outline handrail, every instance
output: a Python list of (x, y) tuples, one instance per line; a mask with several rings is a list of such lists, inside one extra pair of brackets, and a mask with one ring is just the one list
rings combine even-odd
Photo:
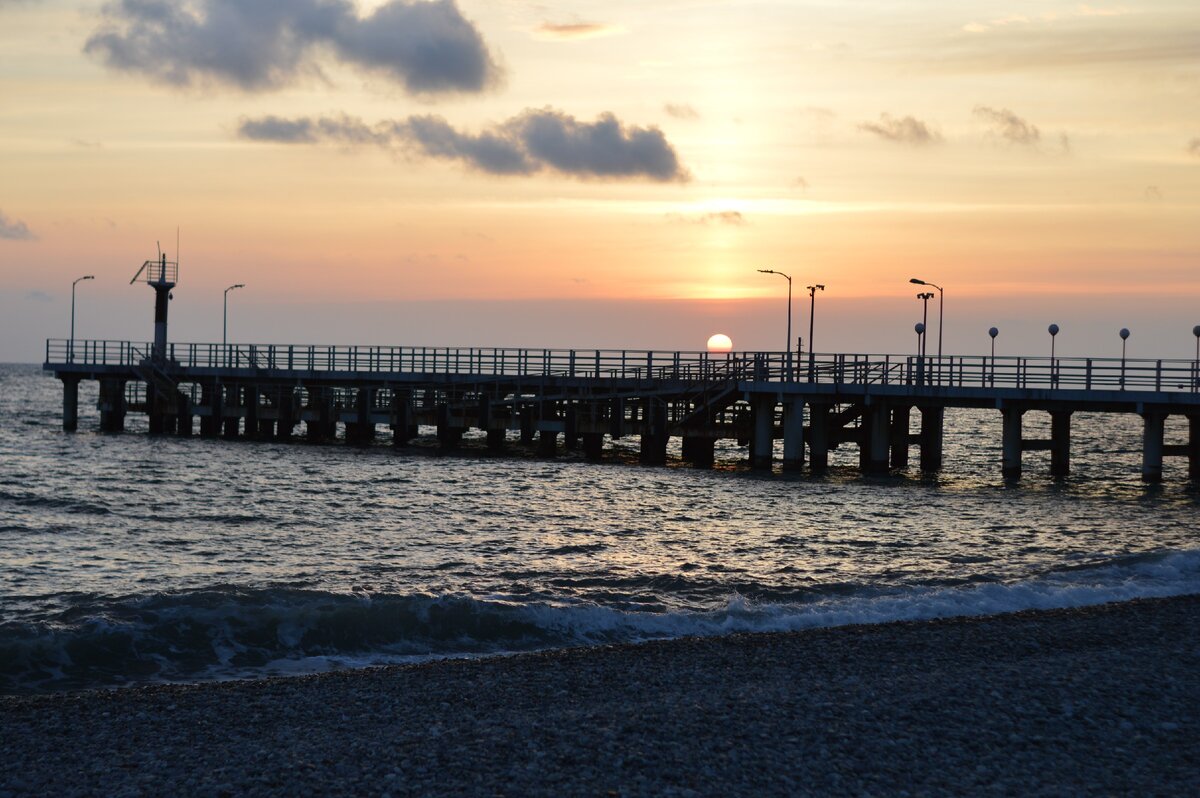
[[(173, 343), (168, 346), (166, 367), (177, 369), (277, 370), (288, 372), (383, 374), (466, 375), (484, 378), (507, 377), (553, 377), (675, 380), (690, 384), (726, 380), (780, 383), (793, 382), (842, 385), (903, 385), (933, 389), (945, 387), (1175, 391), (1200, 392), (1200, 361), (1179, 359), (1061, 358), (1012, 356), (927, 356), (849, 353), (806, 355), (806, 365), (788, 370), (788, 352), (737, 352), (720, 354), (691, 351), (534, 349), (491, 347), (455, 348), (311, 345)], [(129, 341), (48, 339), (45, 366), (137, 366), (153, 345)]]

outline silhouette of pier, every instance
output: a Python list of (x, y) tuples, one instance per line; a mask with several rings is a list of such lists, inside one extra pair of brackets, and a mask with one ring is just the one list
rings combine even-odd
[[(827, 469), (832, 448), (855, 444), (863, 471), (878, 473), (908, 467), (911, 447), (917, 446), (922, 471), (941, 470), (946, 408), (987, 408), (1002, 414), (1001, 468), (1008, 478), (1021, 475), (1023, 451), (1050, 450), (1052, 475), (1067, 475), (1071, 466), (1071, 417), (1076, 412), (1138, 414), (1143, 420), (1142, 478), (1160, 482), (1165, 457), (1187, 457), (1191, 479), (1200, 479), (1200, 362), (1192, 360), (809, 354), (801, 362), (788, 352), (729, 353), (592, 350), (165, 343), (165, 328), (155, 341), (47, 340), (44, 368), (63, 382), (63, 429), (73, 431), (78, 425), (78, 391), (81, 380), (99, 381), (100, 429), (111, 432), (123, 431), (127, 413), (146, 413), (151, 433), (287, 440), (299, 434), (311, 441), (370, 442), (387, 426), (397, 447), (417, 439), (419, 425), (435, 426), (441, 446), (454, 448), (472, 427), (486, 432), (487, 447), (496, 451), (519, 441), (550, 457), (563, 445), (596, 460), (604, 456), (605, 440), (639, 435), (642, 462), (665, 463), (669, 438), (682, 438), (682, 458), (698, 466), (712, 465), (716, 440), (731, 439), (747, 444), (753, 468), (773, 468), (775, 441), (781, 439), (783, 469)], [(1030, 412), (1048, 412), (1052, 434), (1046, 439), (1025, 438), (1022, 419)], [(1170, 415), (1187, 417), (1187, 442), (1167, 444), (1164, 424)]]

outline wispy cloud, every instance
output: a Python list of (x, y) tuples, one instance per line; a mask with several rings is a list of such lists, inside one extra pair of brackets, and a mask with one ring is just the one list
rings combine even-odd
[(1156, 204), (1164, 201), (1164, 194), (1158, 186), (1150, 185), (1145, 188), (1144, 195), (1145, 200), (1149, 203)]
[(529, 109), (513, 118), (478, 133), (461, 132), (439, 115), (411, 116), (401, 120), (385, 120), (370, 126), (358, 118), (346, 116), (289, 119), (271, 116), (241, 120), (237, 135), (248, 140), (311, 144), (325, 141), (350, 146), (370, 146), (400, 150), (419, 157), (457, 161), (471, 168), (493, 175), (529, 175), (546, 170), (578, 178), (613, 179), (645, 179), (663, 182), (691, 179), (672, 146), (657, 127), (626, 126), (611, 114), (602, 114), (593, 122), (583, 122), (570, 115), (551, 109)]
[(729, 210), (712, 212), (696, 215), (687, 215), (676, 213), (668, 213), (665, 218), (672, 224), (685, 224), (707, 226), (712, 225), (735, 226), (745, 226), (749, 222), (740, 211)]
[(694, 121), (700, 119), (700, 114), (694, 107), (689, 104), (684, 104), (666, 103), (663, 110), (670, 116), (677, 119), (688, 121)]
[(802, 176), (800, 176), (795, 178), (793, 182), (793, 186), (802, 190), (807, 191), (810, 186), (810, 184), (808, 180)]
[(17, 240), (34, 240), (36, 237), (28, 227), (25, 222), (17, 219), (11, 219), (6, 216), (3, 211), (0, 211), (0, 239)]
[(973, 108), (973, 114), (989, 123), (990, 127), (989, 134), (1009, 144), (1027, 146), (1037, 146), (1041, 139), (1041, 134), (1037, 126), (1020, 117), (1006, 107), (998, 109), (980, 105)]
[(28, 300), (43, 303), (49, 303), (53, 302), (53, 296), (41, 290), (34, 290), (27, 293), (25, 297)]
[(593, 38), (613, 35), (625, 32), (623, 27), (593, 22), (582, 22), (560, 23), (543, 22), (533, 29), (534, 35), (538, 38), (552, 40), (572, 40)]
[(878, 122), (867, 122), (859, 124), (859, 129), (889, 141), (917, 146), (922, 146), (940, 143), (942, 139), (941, 135), (935, 131), (930, 129), (926, 123), (911, 116), (897, 118), (886, 113), (882, 113)]
[(1189, 154), (1195, 156), (1200, 157), (1200, 137), (1191, 139), (1186, 149)]
[(113, 69), (144, 75), (157, 82), (180, 87), (217, 84), (230, 85), (250, 92), (277, 89), (297, 82), (303, 75), (319, 75), (322, 56), (383, 76), (414, 94), (483, 91), (498, 80), (500, 71), (477, 28), (462, 15), (454, 0), (390, 0), (363, 18), (352, 0), (113, 0), (102, 7), (102, 25), (86, 42), (85, 50)]

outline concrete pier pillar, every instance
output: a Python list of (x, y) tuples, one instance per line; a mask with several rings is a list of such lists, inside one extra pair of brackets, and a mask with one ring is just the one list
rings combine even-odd
[(908, 468), (910, 443), (911, 406), (892, 407), (889, 432), (890, 456), (890, 467), (894, 469)]
[(534, 408), (529, 405), (522, 405), (519, 410), (520, 440), (522, 444), (528, 445), (533, 443), (536, 431), (535, 427)]
[(889, 453), (891, 438), (890, 431), (890, 410), (885, 401), (875, 397), (864, 413), (864, 419), (869, 425), (862, 445), (867, 455), (866, 472), (874, 474), (887, 474), (889, 467)]
[(618, 397), (612, 399), (610, 405), (610, 425), (609, 434), (614, 440), (621, 438), (624, 434), (624, 426), (625, 404), (624, 399)]
[(222, 408), (222, 392), (220, 386), (214, 383), (204, 383), (201, 387), (201, 404), (208, 409), (208, 415), (201, 417), (200, 426), (200, 433), (202, 437), (216, 437), (220, 432)]
[(99, 389), (99, 395), (100, 427), (102, 432), (120, 432), (124, 430), (124, 425), (126, 412), (125, 391), (125, 380), (118, 378), (105, 378), (100, 380)]
[(63, 377), (63, 400), (62, 427), (65, 432), (76, 432), (78, 425), (78, 388), (80, 380), (76, 377)]
[(223, 404), (226, 409), (226, 415), (222, 418), (223, 436), (228, 439), (236, 439), (239, 434), (239, 424), (241, 419), (238, 413), (243, 406), (242, 391), (241, 386), (231, 385), (224, 386), (225, 396)]
[(783, 470), (788, 471), (797, 471), (802, 469), (804, 461), (804, 433), (803, 429), (804, 401), (798, 397), (789, 397), (784, 403), (783, 434)]
[[(540, 429), (538, 435), (538, 454), (545, 457), (552, 457), (556, 454), (558, 434), (556, 430)], [(555, 402), (543, 402), (540, 409), (539, 417), (541, 421), (558, 422), (558, 409)]]
[(564, 436), (564, 446), (567, 451), (573, 451), (577, 448), (579, 439), (577, 409), (569, 406), (563, 415), (565, 427)]
[(1155, 412), (1143, 413), (1144, 424), (1142, 477), (1143, 481), (1154, 483), (1162, 482), (1163, 472), (1164, 440), (1166, 414)]
[(145, 386), (148, 422), (148, 431), (150, 435), (160, 435), (166, 433), (166, 406), (167, 398), (160, 395), (152, 383), (146, 383)]
[(256, 439), (260, 436), (259, 423), (259, 417), (260, 399), (257, 385), (246, 385), (241, 388), (242, 406), (245, 410), (244, 417), (243, 436), (248, 439)]
[(1189, 479), (1200, 482), (1200, 414), (1188, 416), (1189, 435), (1188, 442), (1188, 465)]
[(486, 445), (489, 450), (495, 452), (501, 451), (505, 448), (506, 438), (506, 434), (504, 429), (498, 429), (495, 428), (487, 430)]
[(322, 442), (336, 435), (336, 423), (332, 419), (331, 398), (325, 388), (319, 387), (309, 387), (307, 409), (311, 419), (306, 422), (306, 437), (311, 442)]
[(753, 469), (762, 470), (768, 470), (772, 469), (773, 453), (773, 437), (776, 400), (774, 395), (761, 394), (753, 397), (752, 402), (752, 418), (753, 436), (751, 441), (750, 458), (750, 464)]
[(582, 446), (586, 459), (593, 461), (598, 461), (602, 459), (604, 433), (588, 432), (582, 434)]
[(176, 424), (176, 433), (182, 437), (190, 437), (193, 432), (194, 418), (192, 410), (192, 403), (190, 397), (182, 392), (177, 390), (175, 394), (176, 414), (175, 412)]
[(921, 417), (920, 446), (920, 466), (922, 471), (927, 472), (939, 471), (943, 466), (944, 419), (945, 411), (943, 407), (920, 407)]
[(640, 461), (645, 464), (661, 465), (666, 463), (666, 451), (668, 440), (666, 410), (666, 404), (660, 401), (648, 400), (650, 405), (646, 408), (645, 419), (642, 427), (640, 447)]
[(829, 421), (830, 405), (823, 403), (809, 403), (809, 450), (810, 470), (814, 473), (821, 473), (828, 469), (830, 437)]
[(684, 460), (699, 468), (710, 468), (714, 464), (715, 456), (715, 439), (709, 437), (693, 436), (684, 436), (682, 440), (681, 455)]
[(279, 416), (276, 431), (276, 440), (289, 440), (296, 424), (295, 409), (295, 397), (294, 388), (290, 387), (280, 388), (277, 394), (277, 404)]
[(1022, 468), (1023, 435), (1022, 424), (1024, 410), (1020, 408), (1003, 408), (1002, 413), (1002, 473), (1005, 478), (1016, 479), (1021, 476)]
[(452, 420), (449, 405), (443, 404), (438, 406), (437, 411), (438, 422), (437, 429), (437, 436), (442, 449), (453, 449), (458, 448), (466, 428), (455, 425)]
[(348, 443), (359, 445), (366, 445), (371, 443), (375, 436), (375, 425), (370, 419), (370, 414), (373, 392), (373, 388), (359, 388), (355, 396), (355, 420), (347, 424), (346, 437)]
[(391, 405), (391, 425), (393, 446), (406, 446), (416, 435), (416, 425), (412, 423), (413, 414), (410, 396), (407, 391), (393, 390)]
[(1070, 469), (1070, 451), (1071, 411), (1051, 411), (1051, 475), (1058, 477), (1068, 476)]

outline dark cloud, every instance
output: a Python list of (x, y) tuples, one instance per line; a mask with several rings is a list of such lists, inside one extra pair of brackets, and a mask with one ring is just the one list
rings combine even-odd
[(926, 123), (911, 116), (896, 118), (884, 112), (877, 123), (863, 123), (859, 125), (859, 129), (873, 134), (885, 140), (917, 146), (922, 146), (942, 142), (942, 137), (937, 132), (930, 129)]
[(1011, 144), (1027, 146), (1037, 146), (1041, 139), (1041, 133), (1037, 127), (1006, 108), (997, 109), (985, 106), (976, 106), (973, 110), (973, 114), (989, 123), (991, 134)]
[(609, 35), (621, 32), (621, 28), (601, 23), (585, 22), (563, 23), (559, 24), (547, 22), (543, 22), (534, 29), (534, 33), (543, 38), (566, 40), (573, 39), (590, 38)]
[(1187, 147), (1187, 152), (1192, 155), (1200, 157), (1200, 137), (1196, 138), (1193, 138), (1189, 143)]
[(325, 52), (346, 64), (381, 74), (415, 94), (482, 91), (498, 79), (499, 71), (477, 29), (463, 17), (454, 0), (392, 0), (363, 18), (350, 0), (114, 0), (102, 7), (103, 24), (87, 41), (84, 49), (114, 69), (143, 74), (158, 82), (184, 87), (213, 83), (233, 85), (248, 91), (274, 89), (294, 83), (303, 75), (319, 74), (318, 57)]
[(16, 219), (10, 219), (5, 215), (3, 211), (0, 211), (0, 239), (19, 240), (32, 240), (37, 237), (32, 233), (24, 222)]
[(611, 114), (602, 114), (593, 122), (583, 122), (553, 109), (532, 109), (480, 133), (460, 132), (442, 117), (428, 115), (381, 122), (371, 126), (351, 116), (287, 119), (272, 116), (240, 120), (238, 135), (249, 140), (289, 143), (331, 142), (354, 146), (369, 145), (402, 150), (422, 157), (459, 161), (475, 169), (495, 175), (528, 175), (545, 169), (580, 178), (645, 179), (660, 181), (686, 181), (689, 177), (673, 148), (658, 128), (625, 126)]
[(700, 119), (700, 114), (694, 107), (689, 104), (682, 104), (666, 103), (663, 110), (671, 117), (682, 120), (693, 121)]

